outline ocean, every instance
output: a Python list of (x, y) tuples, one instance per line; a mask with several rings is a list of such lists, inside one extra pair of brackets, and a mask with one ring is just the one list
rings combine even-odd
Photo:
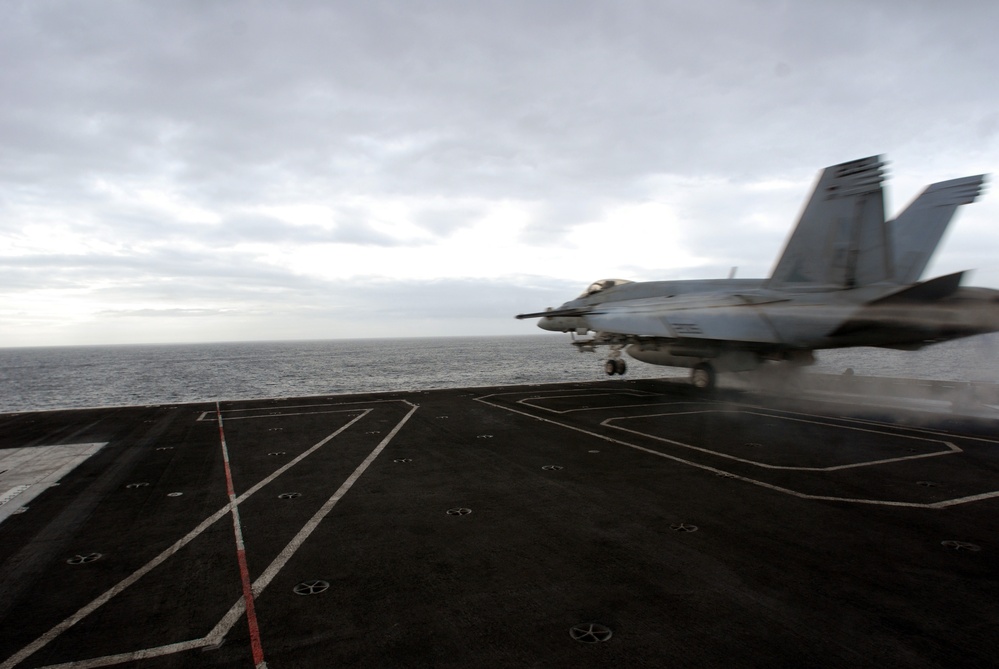
[[(601, 353), (578, 353), (567, 335), (541, 335), (186, 344), (0, 348), (0, 413), (69, 408), (141, 405), (224, 400), (291, 397), (385, 391), (605, 380)], [(807, 371), (839, 374), (851, 367), (859, 375), (960, 381), (999, 382), (999, 335), (986, 335), (932, 346), (917, 353), (865, 348), (817, 352), (818, 362)], [(688, 370), (647, 365), (628, 358), (628, 378), (687, 377)]]

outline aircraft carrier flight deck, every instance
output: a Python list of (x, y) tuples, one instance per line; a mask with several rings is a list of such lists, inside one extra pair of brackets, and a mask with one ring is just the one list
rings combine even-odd
[(617, 381), (0, 414), (0, 669), (43, 667), (549, 667), (982, 667), (999, 664), (999, 423), (989, 399), (964, 412), (945, 411), (933, 397), (882, 402), (859, 400), (854, 386), (790, 398), (728, 388), (706, 395), (681, 382)]

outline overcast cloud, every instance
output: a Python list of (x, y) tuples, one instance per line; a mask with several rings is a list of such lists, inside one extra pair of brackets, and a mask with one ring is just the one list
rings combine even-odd
[[(889, 158), (888, 214), (898, 211), (929, 182), (996, 170), (999, 160), (999, 93), (994, 85), (999, 5), (975, 2), (796, 2), (729, 0), (714, 2), (209, 2), (29, 2), (0, 3), (0, 346), (59, 344), (536, 333), (532, 323), (512, 320), (513, 314), (559, 304), (597, 278), (698, 278), (767, 275), (821, 167), (877, 153)], [(999, 288), (999, 196), (990, 194), (961, 210), (929, 273), (976, 269), (970, 283)]]

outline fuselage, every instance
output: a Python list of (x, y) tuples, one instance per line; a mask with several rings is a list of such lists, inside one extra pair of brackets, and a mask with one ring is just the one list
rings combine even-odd
[(814, 285), (800, 291), (768, 289), (763, 279), (725, 279), (717, 280), (665, 281), (623, 283), (584, 294), (560, 306), (537, 324), (544, 330), (580, 333), (595, 332), (604, 339), (640, 345), (644, 351), (693, 352), (695, 358), (726, 351), (744, 351), (766, 356), (789, 352), (860, 346), (916, 348), (940, 341), (999, 330), (999, 291), (983, 288), (959, 288), (947, 296), (921, 301), (890, 298), (896, 294), (905, 294), (907, 287), (886, 283), (865, 286), (861, 288), (825, 290)]

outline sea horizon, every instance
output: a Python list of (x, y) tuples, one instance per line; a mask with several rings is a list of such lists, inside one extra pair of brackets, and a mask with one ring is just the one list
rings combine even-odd
[[(0, 413), (44, 410), (352, 394), (359, 393), (595, 381), (620, 378), (645, 379), (687, 377), (689, 370), (643, 364), (624, 356), (629, 368), (625, 377), (607, 377), (602, 370), (606, 352), (579, 353), (566, 335), (534, 333), (513, 335), (451, 335), (435, 337), (397, 337), (180, 343), (90, 344), (0, 348)], [(817, 351), (817, 363), (805, 369), (805, 373), (841, 374), (848, 370), (859, 376), (995, 383), (999, 380), (999, 335), (984, 335), (935, 345), (917, 352), (862, 348)]]

